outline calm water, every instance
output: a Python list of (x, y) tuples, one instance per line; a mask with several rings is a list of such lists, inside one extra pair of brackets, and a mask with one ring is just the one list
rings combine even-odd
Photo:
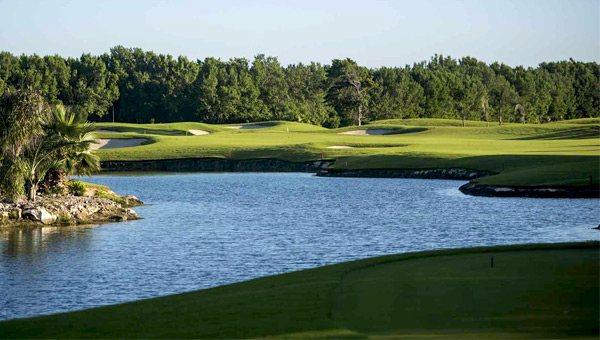
[(456, 189), (464, 182), (455, 181), (402, 179), (321, 178), (306, 174), (198, 174), (115, 176), (97, 176), (89, 181), (107, 185), (123, 194), (134, 194), (151, 205), (135, 209), (145, 220), (81, 227), (58, 227), (0, 230), (0, 320), (74, 310), (200, 289), (268, 275), (372, 256), (421, 250), (471, 246), (600, 239), (600, 231), (589, 229), (600, 224), (600, 200), (505, 198), (484, 198), (465, 196)]

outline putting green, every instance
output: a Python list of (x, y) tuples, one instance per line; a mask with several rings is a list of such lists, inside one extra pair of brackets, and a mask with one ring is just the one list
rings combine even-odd
[[(0, 338), (296, 338), (475, 339), (489, 338), (550, 339), (582, 338), (597, 339), (599, 312), (599, 242), (581, 243), (475, 248), (402, 254), (367, 259), (285, 274), (194, 292), (82, 311), (0, 323)], [(491, 268), (491, 256), (495, 264)]]

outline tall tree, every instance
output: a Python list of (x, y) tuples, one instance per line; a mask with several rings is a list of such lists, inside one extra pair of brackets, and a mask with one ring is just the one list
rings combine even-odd
[(491, 85), (490, 95), (492, 102), (496, 109), (496, 112), (499, 125), (503, 125), (503, 116), (505, 112), (509, 112), (512, 108), (513, 101), (517, 95), (509, 82), (501, 75), (496, 76)]
[(28, 146), (31, 140), (43, 134), (41, 123), (48, 115), (50, 110), (48, 105), (40, 93), (32, 89), (24, 89), (22, 90), (5, 92), (0, 99), (0, 148), (2, 159), (2, 166), (0, 170), (0, 189), (4, 198), (10, 201), (15, 201), (23, 194), (25, 169), (19, 161), (23, 149)]
[[(368, 106), (369, 92), (373, 85), (373, 79), (368, 69), (358, 66), (355, 61), (348, 59), (344, 60), (334, 60), (328, 74), (331, 80), (331, 88), (328, 96), (332, 101), (337, 111), (349, 121), (353, 120), (361, 127)], [(354, 119), (349, 118), (354, 115)]]

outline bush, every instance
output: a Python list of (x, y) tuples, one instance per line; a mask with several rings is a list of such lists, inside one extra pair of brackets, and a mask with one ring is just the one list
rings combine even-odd
[(59, 195), (63, 195), (64, 193), (64, 187), (56, 185), (57, 186), (53, 186), (49, 187), (45, 190), (47, 194), (52, 195), (54, 194)]
[(85, 186), (82, 181), (73, 180), (68, 183), (68, 189), (69, 193), (75, 196), (83, 196), (85, 193)]
[(57, 219), (56, 223), (62, 225), (68, 225), (72, 224), (72, 220), (71, 219), (68, 215), (62, 214), (60, 214)]

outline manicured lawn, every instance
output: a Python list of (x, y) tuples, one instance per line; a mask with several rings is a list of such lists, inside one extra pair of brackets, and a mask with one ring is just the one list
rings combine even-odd
[[(582, 338), (597, 339), (599, 312), (599, 244), (595, 242), (583, 243), (475, 248), (402, 254), (373, 258), (263, 278), (216, 288), (113, 306), (29, 319), (14, 320), (0, 323), (0, 337), (10, 338), (296, 338), (477, 339), (490, 338), (501, 339)], [(491, 256), (495, 264), (491, 268)]]
[[(467, 122), (468, 127), (462, 127), (462, 122), (457, 120), (429, 119), (375, 121), (360, 129), (389, 129), (394, 134), (378, 135), (351, 135), (339, 133), (359, 129), (357, 126), (331, 130), (311, 125), (291, 122), (265, 122), (246, 124), (266, 126), (259, 129), (231, 129), (224, 125), (214, 125), (198, 123), (148, 124), (98, 124), (102, 130), (121, 131), (121, 133), (97, 133), (101, 138), (148, 138), (145, 146), (97, 151), (103, 160), (145, 160), (212, 157), (225, 158), (231, 153), (233, 159), (274, 158), (298, 162), (324, 159), (340, 161), (331, 168), (368, 169), (405, 169), (459, 167), (496, 172), (503, 175), (490, 177), (480, 182), (493, 185), (588, 185), (590, 176), (594, 184), (598, 185), (600, 146), (600, 124), (597, 119), (579, 119), (574, 121), (537, 125), (512, 124), (501, 126), (492, 124), (487, 128), (483, 122)], [(190, 129), (205, 130), (212, 134), (199, 136), (185, 135)], [(354, 148), (333, 149), (329, 146), (350, 146)], [(577, 163), (576, 167), (568, 164)]]

